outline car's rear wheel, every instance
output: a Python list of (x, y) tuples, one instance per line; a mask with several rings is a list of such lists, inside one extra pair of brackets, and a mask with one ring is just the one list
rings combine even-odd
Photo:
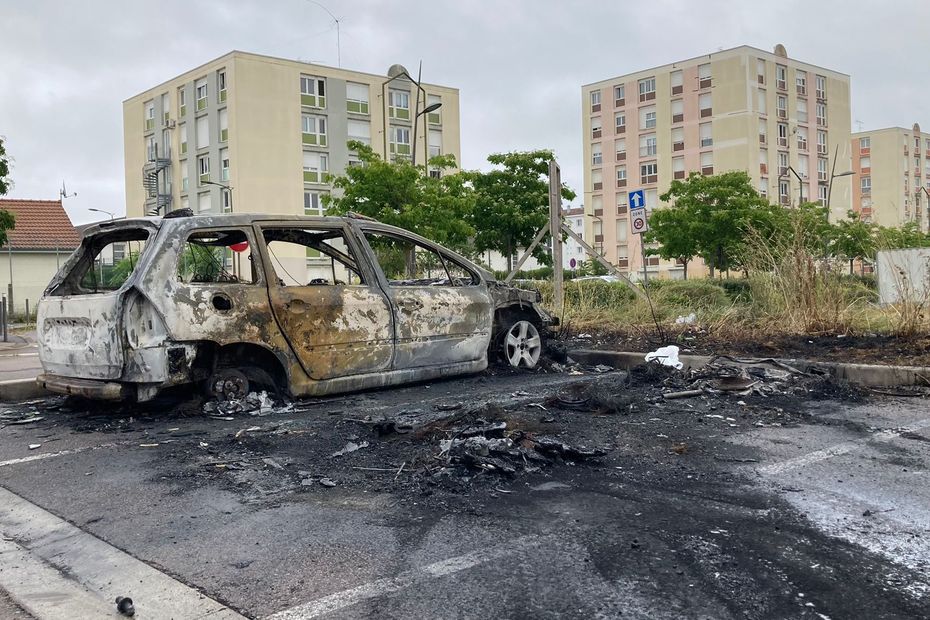
[(206, 390), (209, 396), (225, 401), (245, 398), (249, 393), (251, 385), (249, 379), (246, 374), (239, 370), (234, 368), (221, 368), (216, 369), (206, 383)]
[(508, 326), (502, 334), (500, 342), (500, 351), (504, 359), (511, 366), (515, 368), (525, 368), (530, 369), (535, 368), (542, 354), (542, 338), (535, 324), (524, 318), (517, 318), (508, 322)]

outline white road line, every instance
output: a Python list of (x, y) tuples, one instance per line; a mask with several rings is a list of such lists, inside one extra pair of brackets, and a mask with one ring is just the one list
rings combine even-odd
[[(214, 600), (16, 495), (0, 486), (0, 586), (9, 592), (13, 599), (39, 620), (116, 617), (115, 596), (130, 596), (134, 601), (138, 617), (148, 619), (202, 619), (245, 620), (243, 616)], [(84, 613), (84, 610), (106, 609), (106, 613)]]
[(34, 454), (29, 456), (4, 461), (0, 461), (0, 467), (2, 467), (24, 463), (52, 458), (72, 454), (76, 454), (90, 450), (94, 450), (102, 448), (114, 447), (123, 444), (117, 443), (106, 443), (93, 446), (89, 446), (80, 448), (68, 449), (56, 452)]
[(756, 468), (760, 473), (768, 475), (776, 475), (789, 470), (805, 466), (837, 456), (849, 453), (873, 441), (888, 441), (898, 437), (905, 432), (914, 432), (930, 426), (930, 417), (902, 429), (880, 431), (862, 439), (840, 443), (824, 449), (811, 452), (801, 456)]
[(531, 535), (509, 541), (504, 545), (476, 551), (403, 572), (394, 577), (381, 579), (323, 597), (271, 615), (265, 620), (304, 620), (319, 617), (352, 606), (361, 602), (408, 588), (420, 581), (447, 576), (540, 544), (542, 540), (540, 536)]

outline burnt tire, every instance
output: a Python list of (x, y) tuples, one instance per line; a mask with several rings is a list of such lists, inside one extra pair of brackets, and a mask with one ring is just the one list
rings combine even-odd
[(497, 355), (502, 362), (514, 368), (532, 369), (536, 367), (542, 355), (543, 349), (543, 338), (536, 324), (523, 315), (509, 317), (503, 323), (497, 342)]
[(245, 398), (251, 390), (251, 382), (245, 373), (238, 369), (234, 368), (224, 368), (222, 367), (215, 370), (206, 382), (205, 386), (205, 390), (208, 396), (223, 401)]

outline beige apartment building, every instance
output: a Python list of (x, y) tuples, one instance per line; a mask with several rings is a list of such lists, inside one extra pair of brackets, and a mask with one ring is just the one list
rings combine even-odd
[(910, 130), (898, 127), (852, 133), (853, 208), (864, 220), (890, 227), (897, 227), (910, 222), (915, 222), (923, 232), (930, 230), (930, 133), (922, 132), (916, 122)]
[[(127, 217), (164, 213), (189, 206), (195, 213), (250, 212), (293, 215), (322, 213), (321, 197), (332, 189), (328, 180), (359, 160), (346, 146), (349, 139), (366, 143), (382, 156), (412, 158), (415, 145), (417, 164), (437, 154), (453, 154), (460, 162), (459, 92), (454, 88), (424, 83), (418, 110), (439, 102), (442, 107), (415, 118), (417, 87), (404, 77), (381, 76), (243, 52), (233, 51), (126, 100), (123, 105)], [(389, 70), (397, 76), (397, 65)]]
[[(685, 179), (693, 170), (707, 175), (734, 170), (747, 171), (761, 194), (788, 205), (811, 200), (830, 205), (831, 219), (844, 217), (852, 204), (850, 177), (831, 178), (831, 173), (850, 170), (850, 76), (790, 58), (780, 44), (772, 54), (746, 45), (582, 86), (584, 153), (584, 194), (586, 235), (611, 262), (639, 278), (643, 269), (639, 236), (630, 231), (628, 191), (644, 189), (647, 211), (660, 207), (658, 196), (666, 191), (674, 179)], [(648, 256), (647, 273), (672, 278), (682, 278), (683, 265)], [(702, 265), (689, 265), (689, 275), (702, 273)]]

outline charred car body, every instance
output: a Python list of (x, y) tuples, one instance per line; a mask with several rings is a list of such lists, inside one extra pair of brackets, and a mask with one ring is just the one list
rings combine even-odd
[(165, 218), (143, 218), (104, 223), (88, 229), (81, 245), (50, 284), (38, 306), (38, 348), (44, 371), (37, 381), (50, 391), (108, 400), (153, 398), (164, 387), (201, 383), (211, 392), (240, 396), (259, 386), (297, 396), (329, 394), (480, 371), (487, 367), (490, 355), (498, 355), (514, 366), (535, 366), (542, 348), (541, 331), (553, 320), (538, 304), (538, 294), (507, 286), (462, 256), (407, 231), (361, 218), (236, 215), (198, 216), (176, 212)]

